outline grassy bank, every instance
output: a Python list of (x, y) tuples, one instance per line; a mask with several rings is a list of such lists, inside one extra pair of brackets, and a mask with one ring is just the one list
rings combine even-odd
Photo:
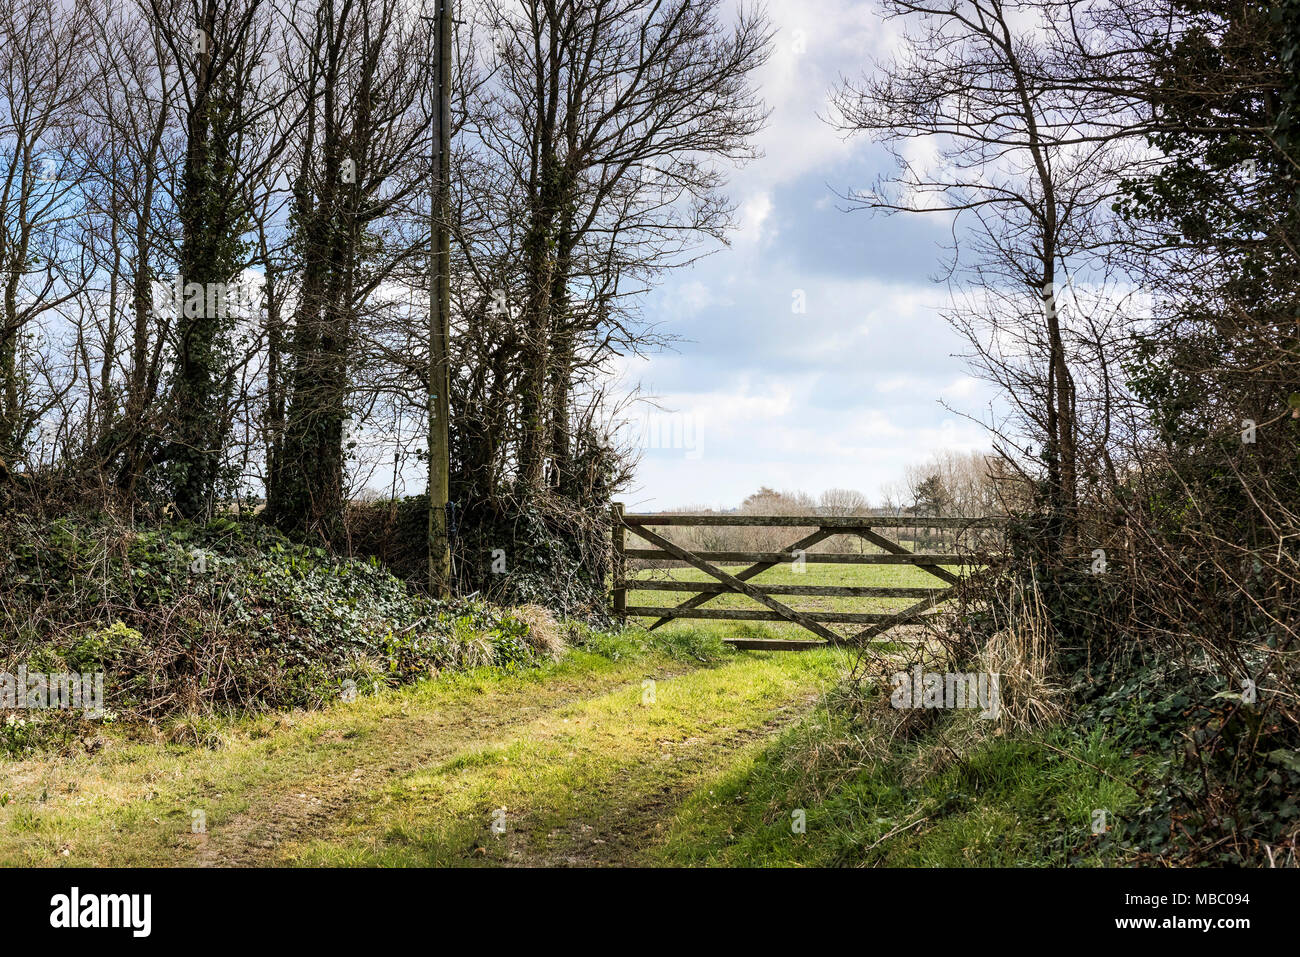
[[(763, 750), (751, 753), (691, 797), (678, 812), (664, 844), (655, 850), (654, 860), (665, 865), (714, 866), (853, 866), (942, 867), (1116, 865), (1130, 856), (1111, 842), (1111, 830), (1140, 800), (1134, 786), (1141, 763), (1112, 746), (1099, 734), (1079, 739), (1060, 729), (1028, 736), (992, 737), (972, 744), (958, 756), (939, 736), (882, 749), (861, 741), (862, 733), (824, 707)], [(1092, 833), (1097, 810), (1106, 811), (1103, 834)]]

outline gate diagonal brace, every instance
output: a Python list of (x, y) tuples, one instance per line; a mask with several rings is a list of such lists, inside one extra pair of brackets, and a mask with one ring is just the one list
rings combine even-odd
[(643, 527), (637, 530), (637, 534), (669, 554), (691, 565), (776, 612), (788, 621), (799, 625), (828, 641), (840, 645), (844, 640), (840, 635), (816, 622), (707, 562), (659, 535)]
[[(951, 586), (960, 581), (960, 578), (938, 565), (926, 565), (918, 564), (914, 567), (920, 568), (948, 583), (950, 587), (939, 592), (901, 611), (896, 615), (887, 620), (868, 627), (848, 640), (853, 643), (862, 643), (898, 625), (912, 620), (944, 600), (953, 590)], [(913, 554), (906, 547), (873, 531), (869, 528), (855, 530), (857, 534), (867, 540), (894, 554)]]
[[(854, 529), (858, 535), (887, 551), (896, 554), (915, 554), (903, 546), (875, 532), (869, 528)], [(917, 563), (915, 567), (921, 568), (951, 585), (959, 582), (960, 578), (938, 565)]]
[[(821, 528), (792, 544), (785, 551), (792, 552), (796, 550), (809, 548), (831, 536), (834, 532), (825, 528)], [(689, 610), (699, 607), (724, 593), (700, 593), (674, 606), (679, 610)], [(737, 573), (735, 578), (740, 581), (746, 581), (779, 564), (774, 562), (759, 562)], [(672, 620), (676, 616), (664, 616), (655, 621), (647, 630), (652, 631)], [(635, 534), (641, 533), (634, 529)]]

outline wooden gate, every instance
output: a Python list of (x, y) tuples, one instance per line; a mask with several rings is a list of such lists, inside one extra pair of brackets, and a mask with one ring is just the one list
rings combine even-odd
[[(971, 543), (961, 552), (914, 552), (877, 530), (934, 529), (951, 531), (954, 546), (962, 537), (1001, 527), (1001, 520), (992, 518), (918, 518), (903, 516), (795, 516), (627, 514), (617, 502), (613, 507), (614, 557), (612, 611), (617, 618), (652, 617), (651, 631), (674, 619), (790, 622), (811, 632), (822, 641), (743, 638), (724, 639), (737, 647), (791, 650), (833, 644), (857, 644), (870, 641), (894, 626), (916, 621), (946, 598), (960, 578), (951, 568), (970, 565)], [(923, 569), (943, 584), (933, 587), (749, 584), (749, 580), (780, 564), (908, 564)], [(728, 526), (814, 529), (780, 551), (692, 551), (653, 531), (649, 527)], [(863, 598), (918, 598), (911, 606), (892, 612), (799, 611), (777, 599), (776, 595)], [(692, 566), (715, 580), (706, 582), (649, 580), (628, 578), (627, 559), (657, 560)], [(809, 551), (814, 546), (836, 535), (856, 535), (882, 550), (874, 553), (830, 553)], [(693, 593), (677, 605), (628, 606), (628, 590)], [(763, 605), (763, 609), (703, 608), (721, 595), (744, 595)], [(827, 627), (831, 624), (867, 625), (848, 637)], [(626, 547), (628, 530), (654, 548)], [(718, 564), (747, 564), (734, 574), (721, 569)]]

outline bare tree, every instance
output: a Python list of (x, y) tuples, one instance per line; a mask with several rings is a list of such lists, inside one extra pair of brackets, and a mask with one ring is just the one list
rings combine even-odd
[(427, 176), (428, 104), (421, 98), (428, 85), (427, 31), (417, 13), (391, 0), (325, 0), (298, 25), (305, 39), (295, 79), (299, 107), (294, 144), (294, 238), (299, 266), (289, 352), (292, 360), (282, 437), (268, 491), (268, 512), (282, 528), (338, 538), (345, 498), (345, 430), (367, 315), (385, 306), (384, 284), (407, 281), (427, 250), (428, 238), (416, 202)]
[(864, 493), (851, 489), (832, 488), (824, 491), (819, 497), (819, 512), (831, 516), (853, 516), (866, 514), (870, 507), (868, 498)]
[[(1126, 147), (1133, 130), (1115, 118), (1101, 117), (1074, 79), (1080, 74), (1079, 53), (1063, 8), (1030, 0), (960, 0), (954, 3), (886, 0), (886, 14), (901, 21), (906, 34), (900, 52), (860, 82), (843, 81), (834, 96), (835, 122), (847, 131), (868, 133), (890, 146), (898, 171), (872, 191), (849, 196), (855, 207), (954, 216), (957, 241), (948, 277), (965, 279), (950, 319), (971, 343), (976, 370), (999, 385), (1017, 410), (1022, 424), (1040, 443), (1054, 537), (1064, 545), (1072, 540), (1080, 470), (1077, 363), (1083, 347), (1067, 326), (1061, 302), (1067, 279), (1088, 278), (1109, 238), (1108, 226), (1120, 176), (1132, 160)], [(999, 429), (999, 451), (1018, 463), (1033, 457)]]
[(55, 0), (3, 0), (0, 4), (0, 155), (4, 164), (0, 186), (0, 480), (6, 478), (6, 463), (18, 465), (28, 434), (60, 396), (36, 389), (33, 361), (39, 361), (23, 343), (26, 336), (53, 337), (58, 313), (81, 293), (85, 284), (84, 256), (75, 236), (82, 181), (74, 150), (76, 120), (88, 80), (89, 8), (79, 4), (70, 9)]
[(730, 223), (730, 207), (719, 191), (725, 180), (718, 160), (738, 161), (753, 155), (749, 140), (766, 117), (749, 79), (769, 53), (770, 29), (760, 13), (743, 9), (733, 26), (723, 26), (719, 0), (525, 0), (490, 5), (484, 19), (494, 45), (494, 74), (473, 109), (478, 119), (469, 151), (482, 158), (497, 209), (522, 224), (479, 231), (488, 253), (466, 246), (471, 259), (485, 265), (482, 298), (499, 311), (517, 306), (519, 419), (518, 476), (523, 489), (540, 489), (550, 460), (552, 484), (562, 484), (572, 461), (575, 387), (606, 362), (614, 349), (638, 342), (623, 303), (640, 292), (659, 270), (689, 260), (689, 251), (701, 237), (721, 237)]

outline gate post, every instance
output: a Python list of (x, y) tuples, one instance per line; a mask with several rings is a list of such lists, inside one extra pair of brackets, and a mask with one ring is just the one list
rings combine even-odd
[(612, 572), (612, 614), (621, 621), (626, 621), (626, 560), (625, 556), (626, 540), (626, 527), (623, 520), (624, 504), (619, 501), (611, 504), (613, 553)]

